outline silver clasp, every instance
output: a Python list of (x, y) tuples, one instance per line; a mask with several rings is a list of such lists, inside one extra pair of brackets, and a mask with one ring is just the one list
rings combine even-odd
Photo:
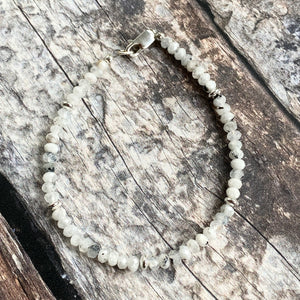
[(119, 50), (116, 52), (120, 55), (137, 56), (142, 50), (147, 48), (153, 43), (154, 43), (156, 37), (156, 33), (154, 31), (150, 30), (145, 30), (133, 40), (132, 40), (124, 50)]

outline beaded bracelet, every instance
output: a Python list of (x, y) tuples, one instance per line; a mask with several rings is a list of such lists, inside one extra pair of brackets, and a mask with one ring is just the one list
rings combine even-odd
[[(106, 263), (111, 266), (116, 266), (120, 269), (127, 269), (134, 272), (140, 269), (156, 269), (160, 267), (165, 269), (182, 261), (191, 259), (192, 255), (200, 251), (200, 247), (204, 247), (216, 238), (217, 231), (222, 230), (234, 213), (233, 207), (240, 194), (239, 190), (242, 185), (241, 179), (245, 165), (243, 158), (242, 144), (240, 140), (241, 134), (237, 129), (237, 125), (226, 99), (216, 88), (216, 83), (211, 79), (204, 66), (187, 53), (185, 49), (180, 47), (178, 43), (161, 33), (151, 30), (145, 30), (123, 50), (118, 50), (113, 54), (100, 61), (94, 66), (90, 70), (73, 90), (66, 98), (58, 112), (58, 116), (54, 120), (54, 125), (50, 126), (50, 131), (46, 136), (45, 152), (43, 158), (45, 172), (43, 178), (42, 190), (45, 194), (44, 198), (52, 212), (52, 216), (58, 227), (63, 230), (63, 235), (70, 239), (70, 244), (77, 248), (81, 253), (85, 253), (89, 258), (96, 259), (101, 263)], [(202, 233), (198, 233), (195, 237), (182, 244), (178, 249), (150, 257), (144, 254), (140, 256), (134, 255), (128, 256), (108, 247), (103, 247), (74, 225), (71, 217), (67, 213), (60, 200), (60, 196), (56, 189), (55, 183), (57, 179), (55, 172), (55, 166), (57, 162), (57, 154), (60, 149), (59, 143), (64, 122), (74, 107), (82, 103), (81, 99), (85, 96), (91, 84), (95, 84), (108, 68), (113, 57), (118, 55), (135, 56), (155, 42), (159, 41), (162, 48), (167, 49), (168, 53), (174, 56), (176, 60), (180, 61), (182, 66), (192, 73), (192, 77), (197, 80), (200, 86), (204, 88), (212, 102), (224, 130), (227, 134), (228, 144), (230, 151), (229, 155), (232, 169), (226, 192), (225, 204), (221, 206), (220, 211), (213, 218), (208, 227), (204, 228)]]

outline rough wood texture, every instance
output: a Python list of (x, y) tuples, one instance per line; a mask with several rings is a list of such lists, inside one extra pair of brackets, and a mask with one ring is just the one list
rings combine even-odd
[(45, 300), (50, 299), (55, 299), (45, 284), (32, 264), (28, 256), (20, 245), (11, 229), (0, 213), (0, 238), (1, 242), (0, 253), (0, 299), (11, 300), (9, 299), (22, 300), (36, 300), (41, 299)]
[(286, 107), (290, 114), (299, 120), (300, 116), (300, 68), (299, 64), (300, 54), (300, 22), (299, 18), (300, 6), (300, 2), (292, 0), (275, 0), (251, 1), (213, 0), (203, 1), (199, 0), (203, 3), (209, 3), (215, 17), (215, 21), (226, 34), (228, 35), (232, 42), (257, 72), (266, 83), (277, 99)]
[[(279, 107), (218, 33), (208, 16), (196, 2), (159, 1), (76, 1), (11, 2), (1, 3), (1, 61), (0, 80), (2, 102), (0, 119), (1, 129), (1, 172), (12, 182), (55, 245), (64, 266), (83, 299), (295, 299), (299, 291), (299, 227), (297, 194), (299, 196), (299, 169), (296, 164), (299, 133), (287, 114)], [(124, 40), (135, 37), (146, 26), (167, 32), (207, 63), (212, 63), (211, 74), (228, 98), (243, 134), (247, 167), (242, 196), (236, 209), (237, 213), (218, 243), (202, 251), (190, 264), (166, 271), (127, 274), (89, 260), (66, 246), (66, 242), (45, 216), (45, 208), (40, 189), (42, 172), (40, 167), (44, 137), (63, 98), (87, 69), (87, 65), (115, 49), (124, 46)], [(82, 104), (78, 116), (72, 119), (65, 133), (58, 190), (65, 197), (64, 204), (78, 225), (88, 229), (95, 238), (130, 253), (175, 247), (197, 232), (211, 220), (223, 197), (229, 170), (225, 138), (206, 99), (190, 76), (176, 62), (160, 49), (154, 48), (134, 59), (118, 58), (112, 63), (112, 70), (90, 95), (91, 111)]]

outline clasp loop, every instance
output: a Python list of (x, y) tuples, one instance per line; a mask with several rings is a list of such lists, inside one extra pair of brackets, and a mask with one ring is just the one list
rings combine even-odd
[(133, 40), (132, 40), (124, 50), (119, 50), (116, 52), (120, 55), (127, 55), (132, 57), (136, 56), (143, 50), (149, 47), (155, 40), (155, 32), (151, 30), (145, 30)]

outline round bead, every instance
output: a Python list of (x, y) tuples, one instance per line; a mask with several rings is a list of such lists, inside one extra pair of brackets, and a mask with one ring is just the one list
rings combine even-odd
[(109, 253), (108, 249), (101, 249), (99, 252), (98, 257), (98, 261), (101, 263), (106, 263), (108, 259), (108, 255)]
[(179, 253), (181, 258), (184, 259), (188, 260), (191, 259), (192, 255), (190, 250), (187, 246), (183, 245), (182, 244), (179, 248)]
[(240, 179), (244, 176), (244, 172), (241, 170), (231, 170), (230, 175), (231, 178), (236, 178)]
[(103, 71), (97, 67), (96, 66), (92, 66), (90, 70), (90, 72), (94, 74), (95, 76), (99, 78), (100, 77), (103, 75)]
[(64, 228), (63, 233), (64, 236), (66, 237), (70, 237), (75, 234), (78, 230), (76, 226), (72, 224), (71, 224), (69, 225), (68, 225)]
[(218, 220), (213, 220), (210, 224), (210, 226), (208, 226), (214, 230), (217, 230), (221, 228), (223, 223), (222, 221)]
[(44, 162), (49, 163), (51, 163), (56, 162), (57, 158), (56, 155), (50, 152), (45, 152), (47, 153), (44, 153), (42, 158)]
[(154, 270), (158, 268), (159, 267), (159, 263), (160, 263), (158, 259), (155, 257), (153, 257), (149, 259), (149, 261), (148, 265), (151, 270)]
[(229, 187), (231, 188), (227, 188), (226, 193), (227, 196), (232, 199), (235, 199), (239, 198), (240, 194), (239, 190), (237, 188)]
[(167, 49), (168, 52), (170, 52), (168, 53), (172, 55), (175, 54), (175, 53), (179, 47), (179, 44), (177, 42), (173, 41), (169, 44), (169, 45)]
[(46, 152), (50, 152), (56, 154), (59, 150), (59, 146), (57, 144), (51, 143), (47, 143), (46, 145), (45, 143), (44, 149)]
[(55, 134), (51, 132), (46, 135), (46, 140), (50, 143), (55, 143), (55, 144), (59, 143), (59, 139), (58, 135), (55, 135)]
[(237, 123), (235, 121), (231, 121), (226, 123), (225, 123), (223, 127), (224, 131), (227, 132), (233, 131), (237, 129)]
[(219, 223), (223, 224), (223, 225), (227, 224), (227, 220), (228, 221), (226, 216), (225, 216), (223, 212), (220, 212), (216, 214), (213, 218), (213, 219)]
[(73, 89), (73, 93), (77, 95), (82, 98), (83, 97), (84, 97), (86, 93), (86, 89), (83, 87), (79, 86), (75, 86)]
[(54, 192), (55, 190), (55, 185), (53, 183), (49, 182), (45, 182), (42, 186), (42, 191), (46, 193)]
[(55, 182), (57, 178), (57, 175), (53, 172), (46, 172), (43, 176), (43, 181), (46, 182)]
[(95, 244), (94, 243), (92, 239), (88, 237), (84, 238), (82, 238), (79, 244), (79, 251), (83, 253), (86, 253), (91, 245)]
[(199, 246), (203, 247), (207, 246), (208, 242), (208, 238), (203, 234), (197, 234), (196, 236), (196, 240), (199, 245)]
[(58, 115), (59, 116), (64, 119), (69, 119), (70, 117), (70, 110), (66, 108), (62, 108), (57, 111)]
[(70, 240), (71, 245), (75, 247), (79, 246), (80, 243), (82, 238), (82, 235), (78, 233), (76, 233), (73, 235), (72, 236)]
[(60, 195), (56, 192), (54, 191), (52, 192), (46, 193), (44, 196), (45, 201), (50, 205), (54, 204), (57, 200), (58, 202), (59, 196)]
[(243, 170), (245, 168), (245, 164), (244, 160), (240, 159), (233, 159), (231, 162), (231, 167), (234, 169), (239, 170)]
[(219, 96), (213, 100), (213, 105), (217, 108), (223, 107), (225, 105), (226, 101), (226, 97), (222, 95), (220, 96)]
[[(50, 128), (50, 133), (54, 134), (58, 136), (60, 135), (62, 131), (62, 127), (58, 125), (52, 125)], [(58, 118), (57, 116), (54, 120), (54, 124), (57, 124), (58, 120), (62, 121), (60, 122), (63, 123), (62, 120), (62, 118), (58, 116)]]
[(160, 267), (164, 269), (166, 269), (170, 267), (170, 259), (168, 255), (166, 254), (161, 254), (158, 259), (159, 259), (160, 263)]
[(171, 42), (173, 42), (173, 40), (169, 37), (163, 37), (161, 40), (161, 47), (164, 49), (168, 48)]
[(198, 66), (199, 62), (195, 60), (192, 60), (188, 62), (186, 66), (187, 70), (190, 72), (191, 72)]
[(99, 253), (100, 249), (100, 246), (96, 244), (92, 244), (94, 245), (89, 246), (87, 253), (87, 255), (88, 257), (93, 259), (97, 257)]
[(225, 113), (221, 115), (220, 121), (224, 124), (230, 121), (234, 118), (234, 114), (230, 112), (225, 112)]
[(202, 66), (198, 66), (193, 70), (192, 75), (192, 76), (194, 79), (198, 79), (201, 75), (201, 74), (205, 73), (205, 68)]
[(234, 212), (234, 211), (233, 207), (227, 204), (225, 204), (221, 206), (221, 212), (223, 212), (223, 213), (226, 217), (230, 217), (233, 216)]
[(207, 85), (205, 85), (209, 93), (210, 93), (216, 90), (216, 82), (212, 80), (210, 80), (205, 84)]
[(228, 148), (231, 150), (236, 150), (241, 149), (242, 145), (241, 141), (235, 140), (231, 141), (228, 143)]
[(102, 60), (98, 62), (97, 67), (103, 72), (107, 71), (109, 68), (109, 64), (106, 60)]
[(228, 187), (233, 187), (239, 189), (242, 187), (242, 181), (240, 179), (234, 178), (232, 178), (228, 180)]
[(184, 48), (180, 48), (175, 52), (174, 56), (176, 60), (181, 60), (186, 54), (186, 50)]
[(116, 266), (118, 262), (118, 259), (119, 255), (117, 251), (111, 251), (108, 255), (108, 257), (107, 261), (110, 266)]
[(58, 220), (57, 224), (58, 228), (63, 229), (67, 227), (69, 225), (70, 225), (72, 220), (71, 219), (71, 218), (66, 215), (65, 217)]
[(78, 95), (74, 93), (70, 93), (72, 94), (67, 95), (66, 99), (68, 103), (73, 104), (71, 105), (76, 105), (80, 103), (81, 101), (81, 97)]
[(205, 229), (204, 227), (203, 234), (207, 237), (208, 241), (210, 241), (216, 238), (216, 232), (213, 228), (207, 227)]
[(58, 207), (58, 208), (54, 210), (52, 214), (52, 218), (57, 221), (65, 217), (66, 216), (66, 212), (64, 208), (62, 207)]
[(96, 83), (97, 82), (97, 78), (96, 75), (90, 72), (86, 73), (84, 76), (85, 80), (92, 84)]
[(231, 131), (227, 134), (227, 138), (229, 141), (238, 140), (241, 138), (241, 132), (236, 130), (235, 131)]
[(186, 67), (188, 63), (192, 60), (192, 55), (188, 54), (184, 56), (181, 60), (181, 65), (184, 67)]
[(132, 257), (129, 257), (128, 262), (127, 261), (129, 271), (134, 272), (136, 272), (138, 270), (139, 266), (139, 261), (138, 257), (134, 256), (130, 256)]
[(220, 116), (226, 112), (229, 112), (231, 108), (229, 104), (225, 103), (222, 108), (219, 108), (215, 109), (216, 113)]
[(240, 159), (244, 157), (244, 155), (243, 151), (239, 149), (235, 149), (235, 150), (230, 151), (229, 156), (230, 159), (238, 159), (236, 158)]
[(206, 84), (210, 79), (210, 75), (207, 73), (203, 73), (199, 75), (198, 81), (199, 85), (203, 86), (207, 85)]
[(122, 255), (121, 254), (118, 258), (117, 265), (119, 269), (123, 269), (127, 268), (128, 264), (128, 260), (126, 256)]
[(192, 253), (196, 253), (200, 251), (200, 249), (199, 245), (196, 240), (192, 239), (190, 239), (187, 243), (187, 247), (189, 248)]

